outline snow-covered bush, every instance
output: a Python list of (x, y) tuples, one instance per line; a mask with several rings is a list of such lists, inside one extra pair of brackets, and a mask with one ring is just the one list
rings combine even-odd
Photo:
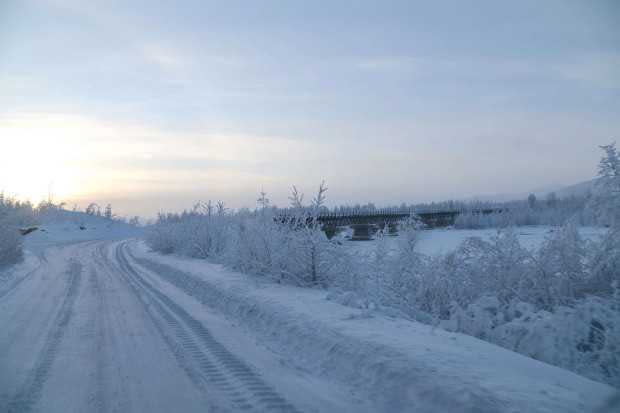
[(596, 185), (594, 194), (590, 206), (595, 212), (598, 217), (600, 222), (606, 225), (614, 227), (620, 227), (620, 155), (615, 144), (602, 146), (601, 149), (605, 152), (599, 164), (599, 178)]
[(9, 217), (0, 217), (0, 267), (20, 261), (23, 255), (22, 250), (21, 236), (20, 235), (18, 229)]
[(618, 320), (620, 309), (614, 301), (595, 297), (589, 297), (575, 302), (573, 306), (556, 306), (552, 311), (537, 310), (531, 304), (515, 301), (504, 307), (494, 296), (484, 296), (464, 308), (455, 305), (450, 320), (443, 322), (442, 326), (448, 330), (466, 333), (539, 360), (571, 370), (590, 378), (620, 387), (620, 321)]
[(311, 206), (305, 208), (302, 204), (302, 196), (294, 189), (292, 198), (293, 208), (285, 211), (269, 207), (264, 192), (259, 199), (259, 207), (256, 211), (237, 213), (232, 228), (231, 239), (223, 259), (233, 267), (247, 272), (269, 276), (280, 282), (285, 282), (303, 286), (326, 287), (333, 281), (343, 257), (336, 244), (328, 239), (316, 220), (316, 216), (321, 208), (327, 188), (322, 184)]
[[(357, 283), (353, 303), (371, 303), (375, 308), (396, 309), (409, 318), (438, 325), (449, 330), (468, 334), (549, 363), (566, 368), (597, 380), (620, 386), (620, 246), (619, 233), (613, 227), (601, 240), (587, 242), (580, 237), (575, 222), (569, 222), (550, 233), (538, 250), (532, 251), (521, 246), (514, 231), (509, 228), (500, 231), (488, 241), (471, 237), (452, 253), (435, 257), (425, 257), (415, 251), (415, 232), (402, 234), (395, 251), (388, 254), (379, 240), (373, 262), (357, 269), (358, 278), (367, 279)], [(336, 301), (351, 301), (349, 294), (341, 294)]]
[(21, 260), (23, 253), (21, 236), (18, 228), (34, 224), (34, 214), (32, 206), (28, 203), (22, 203), (6, 197), (0, 192), (0, 266), (16, 263)]
[(418, 303), (417, 297), (424, 274), (422, 270), (426, 267), (426, 257), (416, 251), (416, 247), (418, 239), (417, 232), (417, 226), (415, 222), (410, 222), (401, 229), (396, 255), (390, 257), (385, 251), (385, 246), (380, 244), (377, 256), (377, 272), (381, 275), (385, 292), (380, 294), (381, 304), (395, 308), (415, 319), (419, 318), (420, 307)]
[(172, 221), (172, 219), (159, 215), (156, 223), (149, 228), (145, 235), (146, 242), (150, 247), (152, 249), (163, 254), (171, 254), (179, 251), (184, 241), (181, 235), (180, 227), (181, 227), (180, 223)]
[(238, 270), (271, 278), (277, 281), (299, 285), (325, 288), (334, 283), (347, 264), (346, 256), (336, 244), (328, 239), (316, 219), (324, 201), (327, 188), (323, 183), (309, 208), (302, 205), (302, 196), (294, 191), (292, 209), (280, 210), (270, 206), (266, 194), (262, 193), (258, 201), (259, 207), (253, 211), (244, 210), (236, 212), (212, 211), (209, 205), (199, 205), (191, 211), (180, 214), (160, 214), (157, 221), (147, 232), (146, 241), (153, 250), (168, 254), (175, 253), (197, 258), (207, 258), (224, 263)]
[(263, 208), (262, 210), (251, 213), (237, 215), (231, 234), (232, 238), (225, 255), (225, 261), (234, 268), (246, 272), (271, 277), (280, 281), (286, 277), (287, 273), (285, 248), (279, 248), (286, 246), (287, 234), (287, 229), (284, 224), (275, 220), (275, 214), (271, 209)]
[(217, 213), (213, 213), (202, 204), (197, 204), (192, 211), (179, 214), (159, 214), (156, 223), (149, 228), (146, 234), (146, 241), (153, 250), (166, 254), (176, 253), (196, 258), (220, 257), (224, 251), (229, 238), (229, 230), (231, 218), (223, 210)]

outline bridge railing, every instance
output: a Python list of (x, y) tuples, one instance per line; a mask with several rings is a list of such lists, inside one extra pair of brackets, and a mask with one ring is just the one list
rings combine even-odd
[(420, 221), (430, 228), (454, 225), (457, 216), (464, 213), (481, 214), (501, 213), (506, 211), (505, 209), (493, 208), (466, 211), (454, 210), (432, 211), (422, 211), (414, 212), (400, 208), (386, 208), (369, 211), (367, 210), (358, 210), (343, 212), (321, 212), (315, 215), (310, 211), (299, 211), (295, 213), (290, 212), (280, 215), (275, 218), (283, 222), (287, 222), (294, 225), (320, 225), (324, 228), (329, 227), (356, 225), (369, 225), (373, 224), (381, 226), (385, 224), (392, 224), (405, 221), (409, 219)]

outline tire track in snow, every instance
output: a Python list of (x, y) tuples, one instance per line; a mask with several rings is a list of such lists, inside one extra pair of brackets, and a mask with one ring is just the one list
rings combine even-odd
[[(151, 309), (152, 305), (156, 305), (159, 303), (154, 303), (125, 272), (123, 268), (114, 264), (106, 254), (102, 247), (98, 252), (97, 262), (105, 268), (105, 272), (109, 277), (111, 273), (120, 274), (121, 279), (130, 289), (144, 309), (146, 315), (160, 335), (187, 376), (194, 386), (204, 393), (209, 392), (201, 378), (200, 372), (196, 370), (178, 343), (174, 341), (169, 332), (165, 332), (165, 327), (157, 316)], [(179, 336), (183, 332), (177, 332)]]
[[(116, 277), (118, 269), (110, 265), (106, 252), (110, 244), (106, 242), (99, 242), (91, 254), (94, 266), (92, 275), (94, 276), (91, 286), (96, 296), (96, 306), (98, 328), (96, 337), (95, 352), (96, 361), (95, 368), (95, 389), (92, 401), (98, 412), (125, 412), (132, 411), (131, 402), (127, 391), (129, 387), (128, 378), (121, 370), (115, 357), (123, 353), (123, 348), (119, 344), (116, 329), (125, 319), (124, 312), (118, 313), (120, 302), (113, 286), (117, 282), (123, 282)], [(112, 303), (109, 298), (117, 300)], [(109, 381), (112, 376), (113, 382)]]
[(185, 353), (195, 361), (207, 382), (216, 387), (232, 401), (237, 410), (266, 412), (298, 412), (298, 410), (280, 395), (268, 384), (254, 370), (215, 339), (208, 329), (167, 296), (155, 288), (140, 275), (138, 271), (131, 266), (126, 256), (126, 244), (117, 246), (116, 257), (123, 270), (146, 296), (150, 296), (150, 302), (174, 333)]
[[(220, 377), (213, 376), (207, 377), (200, 370), (200, 366), (196, 367), (195, 357), (201, 353), (188, 331), (156, 300), (141, 287), (131, 273), (132, 268), (127, 268), (122, 258), (118, 256), (120, 249), (116, 248), (117, 262), (120, 266), (122, 276), (144, 307), (154, 325), (170, 349), (191, 382), (204, 393), (212, 393), (209, 384), (216, 386), (218, 392), (232, 391), (232, 387)], [(245, 400), (236, 398), (229, 404), (241, 410)], [(173, 331), (166, 331), (166, 326)]]
[(105, 335), (102, 316), (105, 308), (104, 297), (102, 291), (102, 287), (99, 281), (98, 276), (94, 268), (90, 268), (89, 283), (88, 281), (90, 292), (95, 300), (95, 310), (92, 316), (92, 321), (95, 339), (95, 370), (94, 374), (95, 384), (94, 394), (90, 400), (95, 412), (104, 412), (108, 410), (106, 404), (104, 380), (104, 351)]
[(68, 279), (63, 300), (59, 310), (53, 322), (42, 349), (38, 355), (33, 368), (28, 375), (25, 381), (18, 392), (14, 396), (7, 407), (6, 411), (10, 413), (24, 413), (29, 412), (39, 399), (43, 388), (48, 378), (59, 348), (68, 325), (71, 319), (73, 306), (80, 288), (82, 273), (82, 266), (78, 261), (71, 259), (67, 274)]

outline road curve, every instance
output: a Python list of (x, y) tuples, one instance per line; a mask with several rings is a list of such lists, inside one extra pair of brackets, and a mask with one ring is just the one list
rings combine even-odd
[(9, 284), (0, 297), (0, 412), (198, 412), (213, 411), (281, 412), (326, 411), (323, 407), (300, 403), (273, 384), (242, 354), (229, 348), (204, 320), (188, 309), (184, 300), (177, 300), (161, 287), (165, 281), (139, 265), (127, 252), (127, 242), (99, 242), (81, 243), (47, 250), (40, 261), (40, 266)]

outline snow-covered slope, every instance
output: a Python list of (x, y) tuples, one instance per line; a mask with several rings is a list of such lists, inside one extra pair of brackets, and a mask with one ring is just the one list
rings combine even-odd
[(586, 196), (590, 194), (594, 191), (597, 180), (598, 179), (594, 179), (565, 187), (560, 189), (556, 191), (556, 195), (560, 198), (565, 198), (574, 196), (577, 197), (581, 197)]
[(114, 220), (109, 220), (102, 217), (88, 215), (82, 212), (60, 210), (50, 212), (39, 217), (38, 230), (26, 235), (24, 239), (25, 249), (35, 252), (39, 252), (48, 247), (56, 245), (64, 245), (76, 242), (95, 240), (118, 240), (138, 237), (142, 234), (142, 229)]

